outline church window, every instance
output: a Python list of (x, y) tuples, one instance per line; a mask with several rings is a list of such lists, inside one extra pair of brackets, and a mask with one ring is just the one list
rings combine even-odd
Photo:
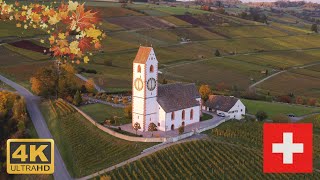
[(193, 120), (193, 109), (191, 109), (190, 114), (190, 120)]
[(152, 64), (150, 67), (150, 72), (154, 72), (154, 68)]
[(141, 67), (142, 66), (138, 65), (137, 72), (140, 73), (141, 73)]
[(182, 120), (185, 120), (185, 110), (183, 110), (182, 113)]
[(171, 119), (174, 120), (175, 116), (174, 112), (172, 112), (171, 115)]
[(158, 123), (158, 126), (160, 126), (160, 123)]

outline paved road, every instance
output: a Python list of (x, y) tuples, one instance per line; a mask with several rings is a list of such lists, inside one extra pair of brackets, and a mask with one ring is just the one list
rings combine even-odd
[[(80, 74), (76, 74), (77, 77), (86, 82), (88, 81), (88, 79)], [(102, 88), (95, 84), (96, 85), (94, 85), (96, 90), (99, 92), (104, 92), (106, 91), (102, 89), (104, 88)]]
[(318, 65), (320, 64), (320, 62), (316, 62), (316, 63), (309, 64), (300, 66), (293, 67), (289, 69), (280, 71), (265, 78), (249, 86), (249, 88), (252, 88), (265, 81), (269, 79), (282, 73), (287, 72), (290, 70), (295, 69), (301, 69), (313, 66)]
[[(27, 109), (30, 115), (32, 121), (38, 134), (39, 138), (48, 138), (52, 139), (52, 136), (48, 128), (45, 120), (39, 108), (40, 97), (36, 96), (35, 96), (29, 91), (23, 87), (12, 81), (0, 75), (0, 80), (7, 84), (13, 88), (16, 89), (19, 94), (25, 97), (27, 106)], [(67, 180), (72, 179), (70, 175), (67, 170), (59, 151), (56, 145), (55, 146), (55, 169), (54, 178), (57, 180)]]

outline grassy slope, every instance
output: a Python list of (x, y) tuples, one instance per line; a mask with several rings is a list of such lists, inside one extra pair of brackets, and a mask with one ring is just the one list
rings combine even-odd
[(131, 123), (131, 119), (126, 118), (124, 115), (124, 109), (122, 108), (115, 108), (111, 106), (102, 104), (90, 104), (92, 105), (88, 105), (82, 106), (79, 108), (95, 120), (100, 123), (104, 122), (107, 119), (113, 119), (114, 116), (117, 116), (117, 121), (115, 125), (121, 125)]
[(315, 112), (320, 112), (320, 108), (305, 107), (303, 106), (295, 105), (291, 105), (276, 103), (267, 102), (259, 101), (248, 100), (242, 99), (242, 101), (245, 105), (249, 114), (256, 114), (257, 111), (265, 111), (269, 116), (270, 117), (277, 114), (288, 114), (293, 113), (297, 116), (300, 116), (308, 114)]
[(144, 149), (155, 144), (152, 143), (142, 143), (130, 142), (116, 138), (98, 129), (79, 114), (75, 112), (71, 112), (66, 108), (60, 108), (55, 104), (54, 106), (56, 111), (59, 115), (58, 118), (49, 102), (46, 102), (41, 105), (41, 110), (47, 122), (48, 126), (61, 153), (67, 167), (70, 173), (73, 177), (79, 177), (93, 173), (104, 168), (109, 167), (139, 154)]
[[(210, 137), (206, 140), (202, 140), (184, 143), (164, 149), (142, 159), (119, 168), (108, 173), (112, 179), (150, 179), (151, 177), (157, 179), (173, 179), (177, 178), (188, 179), (236, 179), (240, 177), (243, 179), (299, 179), (303, 178), (310, 179), (320, 179), (320, 173), (316, 172), (312, 174), (264, 174), (262, 164), (262, 123), (258, 122), (246, 122), (232, 121), (223, 124), (216, 128), (205, 133)], [(319, 148), (317, 147), (315, 151), (318, 154), (313, 158), (317, 161)]]

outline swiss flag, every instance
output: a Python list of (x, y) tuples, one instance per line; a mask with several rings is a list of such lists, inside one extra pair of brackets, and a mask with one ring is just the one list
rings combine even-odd
[(265, 123), (263, 130), (263, 145), (264, 143), (263, 152), (263, 163), (264, 173), (312, 173), (313, 169), (312, 150), (312, 123), (294, 123), (287, 123), (289, 124), (281, 123)]

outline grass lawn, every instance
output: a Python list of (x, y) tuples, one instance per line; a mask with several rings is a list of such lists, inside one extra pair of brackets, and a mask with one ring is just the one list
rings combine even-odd
[(272, 115), (283, 114), (288, 114), (292, 113), (296, 115), (296, 116), (300, 116), (308, 114), (315, 112), (320, 112), (320, 108), (314, 107), (305, 107), (298, 105), (292, 105), (276, 103), (260, 101), (249, 100), (243, 99), (241, 101), (243, 102), (247, 109), (247, 113), (255, 115), (258, 111), (265, 111), (268, 115), (270, 117), (274, 116)]
[(124, 116), (124, 109), (122, 108), (116, 108), (108, 105), (102, 104), (91, 104), (89, 105), (85, 105), (80, 107), (81, 110), (83, 111), (99, 123), (101, 123), (105, 121), (107, 119), (111, 120), (115, 116), (117, 116), (118, 117), (114, 125), (121, 125), (131, 123), (131, 119)]
[(212, 119), (214, 117), (211, 115), (206, 113), (202, 113), (202, 116), (200, 117), (200, 121), (204, 121)]
[(73, 108), (61, 101), (56, 101), (51, 103), (47, 101), (41, 104), (41, 111), (47, 122), (48, 127), (50, 130), (71, 176), (76, 178), (81, 177), (111, 166), (138, 155), (145, 149), (156, 144), (157, 143), (142, 143), (125, 141), (114, 137), (100, 130), (89, 122), (82, 116), (79, 113), (75, 112)]

